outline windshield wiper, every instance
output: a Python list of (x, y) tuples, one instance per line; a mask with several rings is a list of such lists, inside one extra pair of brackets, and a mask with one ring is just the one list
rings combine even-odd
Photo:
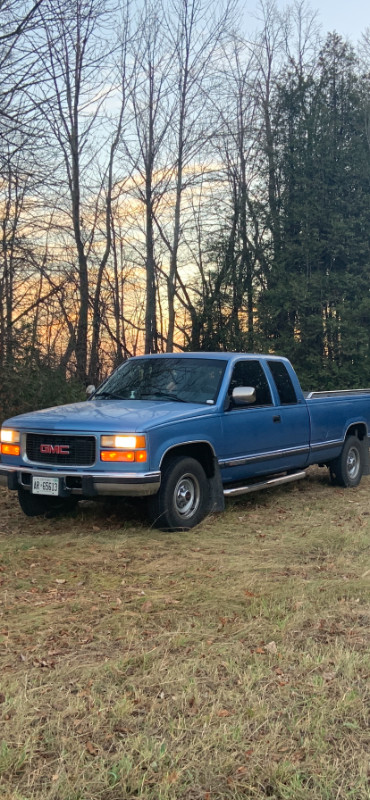
[(141, 394), (140, 397), (141, 399), (148, 398), (162, 398), (170, 400), (176, 402), (186, 403), (187, 401), (181, 398), (176, 395), (170, 393), (159, 391), (158, 391), (146, 394)]
[(123, 400), (122, 396), (120, 396), (112, 392), (107, 391), (103, 391), (94, 395), (94, 399), (104, 398), (109, 399), (118, 399)]

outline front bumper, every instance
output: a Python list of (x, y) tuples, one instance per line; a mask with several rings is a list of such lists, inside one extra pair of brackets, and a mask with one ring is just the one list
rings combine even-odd
[(5, 486), (9, 489), (15, 490), (21, 487), (30, 491), (32, 476), (45, 477), (59, 477), (60, 481), (60, 495), (65, 497), (73, 495), (88, 498), (101, 495), (112, 496), (148, 496), (156, 493), (160, 486), (161, 477), (160, 472), (135, 473), (107, 472), (92, 472), (87, 474), (79, 471), (67, 470), (49, 470), (0, 464), (0, 486)]

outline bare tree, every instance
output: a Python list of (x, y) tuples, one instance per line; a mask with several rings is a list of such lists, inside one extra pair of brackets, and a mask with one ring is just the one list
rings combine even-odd
[(40, 78), (38, 59), (37, 54), (29, 44), (29, 38), (32, 32), (39, 24), (39, 12), (42, 0), (0, 0), (0, 165), (0, 169), (3, 157), (6, 171), (9, 157), (12, 152), (16, 153), (25, 146), (26, 140), (30, 133), (34, 134), (35, 121), (26, 98), (26, 91), (29, 86), (36, 83)]
[[(146, 279), (145, 298), (145, 352), (155, 352), (159, 349), (157, 315), (157, 290), (158, 268), (155, 246), (156, 233), (155, 224), (157, 209), (168, 185), (168, 165), (164, 156), (164, 144), (169, 133), (174, 111), (171, 85), (173, 53), (168, 47), (164, 33), (164, 13), (162, 4), (151, 0), (146, 0), (139, 19), (138, 30), (133, 52), (136, 69), (133, 97), (133, 125), (132, 136), (126, 144), (126, 151), (130, 158), (133, 180), (133, 195), (138, 197), (144, 211), (143, 229), (144, 245), (143, 259)], [(142, 249), (138, 240), (138, 250)]]
[[(132, 136), (126, 148), (130, 159), (133, 179), (133, 195), (138, 197), (144, 213), (143, 224), (144, 248), (143, 261), (145, 269), (145, 352), (149, 353), (156, 352), (161, 347), (158, 334), (157, 309), (158, 267), (155, 242), (156, 238), (155, 220), (157, 210), (168, 184), (168, 167), (164, 154), (165, 150), (164, 143), (169, 134), (173, 116), (173, 100), (171, 96), (171, 85), (173, 52), (169, 51), (164, 33), (164, 13), (162, 4), (146, 0), (139, 19), (138, 33), (133, 51), (136, 68), (135, 81), (133, 93), (133, 125)], [(141, 250), (139, 234), (138, 253)]]
[[(255, 188), (258, 184), (256, 111), (255, 92), (255, 54), (252, 46), (241, 37), (237, 32), (225, 50), (221, 73), (220, 91), (217, 106), (219, 121), (215, 142), (223, 164), (229, 186), (229, 207), (224, 213), (230, 220), (223, 247), (223, 266), (214, 289), (225, 280), (230, 282), (231, 295), (229, 329), (230, 342), (236, 347), (246, 346), (251, 351), (254, 346), (254, 285), (259, 246), (261, 239), (260, 229), (256, 206)], [(246, 339), (244, 343), (245, 325), (241, 327), (240, 316), (245, 317), (244, 302), (246, 302)]]
[[(47, 152), (54, 165), (54, 180), (49, 183), (57, 200), (60, 228), (64, 216), (71, 221), (78, 274), (78, 303), (75, 342), (76, 369), (79, 380), (96, 379), (100, 323), (99, 318), (99, 300), (102, 278), (111, 251), (111, 202), (113, 187), (113, 163), (122, 128), (126, 96), (126, 69), (120, 69), (121, 80), (115, 67), (119, 53), (124, 60), (129, 27), (127, 5), (123, 10), (123, 42), (112, 41), (104, 26), (118, 26), (119, 18), (113, 15), (107, 0), (44, 0), (41, 12), (45, 45), (40, 44), (40, 55), (44, 72), (44, 79), (34, 96), (34, 100), (43, 115), (49, 148)], [(88, 362), (89, 311), (92, 300), (92, 346), (90, 370)], [(107, 113), (109, 99), (118, 110), (114, 115)]]
[(173, 151), (173, 158), (171, 168), (174, 190), (174, 207), (170, 232), (163, 237), (169, 251), (169, 268), (167, 279), (168, 320), (167, 341), (167, 351), (172, 352), (174, 345), (175, 321), (175, 300), (179, 275), (179, 250), (183, 231), (182, 220), (182, 203), (185, 190), (201, 176), (202, 171), (199, 167), (206, 155), (207, 149), (212, 133), (210, 108), (215, 97), (214, 72), (220, 56), (221, 44), (228, 34), (228, 28), (234, 8), (232, 1), (218, 8), (215, 14), (215, 4), (209, 0), (171, 0), (167, 16), (167, 35), (175, 56), (175, 77), (174, 81), (175, 111), (172, 127), (173, 136), (171, 143)]

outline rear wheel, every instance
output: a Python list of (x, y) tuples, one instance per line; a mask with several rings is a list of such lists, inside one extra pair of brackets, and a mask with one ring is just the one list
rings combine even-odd
[(330, 471), (333, 481), (338, 485), (345, 487), (356, 487), (360, 483), (363, 473), (365, 457), (364, 459), (364, 443), (355, 436), (349, 436), (345, 441), (342, 451), (339, 457), (330, 463)]
[(78, 502), (78, 498), (73, 496), (64, 498), (62, 497), (46, 497), (38, 495), (34, 495), (21, 487), (18, 490), (18, 498), (22, 510), (26, 515), (30, 517), (47, 515), (48, 516), (55, 516), (64, 514), (73, 511), (76, 507)]
[(169, 459), (163, 471), (161, 485), (158, 493), (149, 499), (149, 513), (151, 521), (155, 526), (165, 530), (185, 530), (193, 528), (205, 517), (209, 509), (210, 496), (208, 480), (201, 464), (195, 459), (179, 456)]

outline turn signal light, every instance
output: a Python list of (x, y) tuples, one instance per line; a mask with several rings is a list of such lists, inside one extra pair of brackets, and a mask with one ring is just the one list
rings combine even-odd
[(1, 446), (1, 452), (3, 455), (18, 456), (20, 455), (20, 447), (19, 445), (15, 445), (2, 443)]
[(126, 452), (112, 450), (114, 451), (105, 450), (107, 451), (101, 451), (101, 460), (109, 462), (133, 462), (135, 459), (135, 453), (132, 451), (124, 451)]
[(102, 461), (107, 462), (140, 462), (142, 463), (147, 461), (147, 451), (143, 450), (139, 451), (126, 451), (108, 450), (104, 450), (100, 452), (100, 457)]

